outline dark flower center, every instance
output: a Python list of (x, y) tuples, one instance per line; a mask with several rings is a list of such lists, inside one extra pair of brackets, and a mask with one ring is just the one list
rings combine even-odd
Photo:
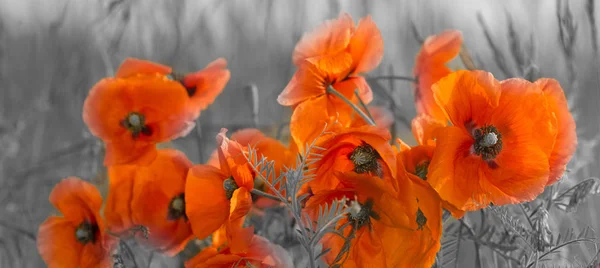
[(120, 125), (130, 131), (134, 140), (141, 134), (148, 136), (152, 136), (152, 130), (149, 126), (145, 125), (145, 118), (142, 114), (135, 112), (130, 112), (124, 119), (120, 121)]
[(365, 203), (361, 204), (357, 201), (352, 201), (354, 202), (351, 208), (351, 212), (348, 215), (348, 220), (351, 224), (353, 226), (354, 230), (358, 230), (364, 226), (368, 226), (371, 227), (371, 217), (375, 220), (379, 220), (380, 216), (373, 210), (373, 199), (367, 199)]
[(177, 72), (172, 72), (172, 73), (167, 75), (167, 78), (171, 79), (171, 80), (179, 82), (186, 90), (188, 94), (189, 97), (192, 97), (196, 92), (197, 88), (195, 87), (187, 87), (184, 83), (183, 81), (185, 77), (185, 75)]
[(497, 155), (501, 152), (503, 144), (502, 141), (502, 136), (499, 131), (492, 125), (473, 130), (473, 138), (475, 139), (475, 143), (473, 145), (473, 150), (475, 154), (481, 156), (483, 160), (488, 161), (495, 159)]
[(172, 198), (169, 204), (168, 209), (167, 219), (170, 220), (176, 220), (182, 217), (186, 220), (187, 220), (185, 201), (185, 195), (186, 194), (182, 193)]
[(415, 175), (424, 180), (427, 180), (428, 168), (430, 163), (429, 161), (425, 161), (415, 166)]
[(416, 215), (416, 222), (418, 225), (418, 226), (417, 230), (422, 230), (426, 223), (427, 223), (427, 219), (424, 214), (420, 208), (418, 208)]
[(231, 199), (235, 190), (237, 190), (239, 187), (233, 178), (234, 177), (230, 177), (223, 182), (223, 187), (225, 190), (226, 195), (227, 199)]
[(75, 231), (75, 236), (79, 242), (83, 244), (87, 244), (88, 242), (95, 243), (96, 239), (96, 235), (99, 231), (99, 228), (97, 224), (93, 224), (87, 221), (85, 221), (78, 226)]
[(380, 177), (383, 177), (383, 172), (382, 167), (378, 160), (382, 158), (377, 151), (370, 145), (363, 141), (361, 145), (357, 146), (352, 152), (348, 154), (348, 159), (351, 160), (354, 165), (353, 171), (360, 174), (368, 173), (372, 173)]

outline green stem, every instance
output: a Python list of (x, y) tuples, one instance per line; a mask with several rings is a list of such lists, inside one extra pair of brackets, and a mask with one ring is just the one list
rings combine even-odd
[(358, 107), (339, 92), (332, 87), (330, 85), (327, 89), (327, 92), (335, 95), (352, 107), (368, 124), (375, 126), (375, 122)]

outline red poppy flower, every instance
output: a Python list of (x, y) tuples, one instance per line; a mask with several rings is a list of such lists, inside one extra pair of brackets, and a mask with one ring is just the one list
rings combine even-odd
[(418, 114), (422, 113), (427, 114), (440, 121), (446, 122), (445, 114), (435, 101), (433, 92), (431, 86), (439, 80), (452, 72), (445, 64), (450, 61), (458, 55), (463, 41), (461, 32), (456, 30), (446, 30), (438, 35), (428, 37), (425, 41), (421, 49), (416, 58), (414, 73), (416, 80), (415, 103)]
[[(370, 16), (363, 18), (355, 29), (351, 16), (343, 12), (337, 19), (326, 22), (313, 31), (304, 35), (297, 45), (293, 55), (293, 62), (300, 67), (278, 98), (279, 104), (287, 106), (295, 106), (291, 121), (290, 131), (301, 152), (305, 142), (312, 142), (312, 130), (317, 126), (337, 120), (343, 124), (350, 124), (352, 117), (352, 108), (337, 97), (327, 92), (328, 87), (332, 87), (354, 103), (359, 103), (354, 93), (358, 88), (360, 98), (367, 104), (372, 100), (372, 92), (365, 79), (358, 74), (369, 72), (377, 67), (383, 55), (383, 40), (379, 31)], [(307, 122), (312, 127), (306, 127)]]
[(394, 151), (389, 143), (391, 137), (388, 131), (374, 126), (367, 125), (361, 127), (348, 129), (342, 128), (332, 132), (333, 134), (324, 137), (316, 146), (326, 149), (320, 152), (323, 156), (314, 166), (316, 175), (315, 179), (311, 181), (307, 184), (313, 192), (335, 189), (339, 185), (340, 181), (335, 175), (338, 171), (343, 173), (352, 171), (362, 174), (368, 174), (374, 176), (387, 183), (395, 190), (398, 186), (392, 178), (396, 173), (396, 164)]
[(149, 166), (122, 165), (109, 167), (109, 179), (110, 183), (107, 203), (104, 212), (108, 225), (112, 232), (121, 234), (133, 227), (139, 225), (146, 227), (149, 231), (148, 239), (142, 238), (140, 233), (137, 238), (140, 243), (169, 256), (173, 256), (180, 252), (192, 237), (192, 231), (186, 215), (185, 186), (187, 174), (192, 164), (183, 153), (172, 149), (158, 150), (157, 158)]
[(496, 81), (491, 74), (481, 71), (458, 71), (440, 80), (433, 88), (436, 100), (453, 125), (437, 130), (436, 150), (429, 166), (428, 181), (437, 190), (441, 197), (462, 210), (473, 210), (487, 206), (491, 202), (495, 205), (511, 204), (532, 200), (542, 192), (548, 181), (549, 169), (549, 156), (552, 150), (556, 136), (556, 121), (541, 89), (535, 85), (522, 79), (511, 79), (500, 82)]
[[(225, 135), (227, 129), (222, 129), (217, 139), (220, 168), (207, 165), (196, 165), (189, 171), (186, 186), (186, 212), (191, 223), (193, 232), (198, 238), (203, 239), (218, 229), (224, 224), (239, 223), (252, 207), (252, 199), (250, 193), (254, 185), (254, 176), (243, 154), (243, 148), (239, 143), (229, 140)], [(234, 251), (240, 249), (234, 247)]]
[(557, 134), (555, 143), (549, 159), (550, 171), (549, 179), (547, 185), (551, 185), (560, 179), (566, 168), (567, 163), (569, 162), (575, 151), (577, 146), (577, 138), (575, 121), (569, 111), (566, 98), (559, 82), (553, 79), (543, 78), (536, 81), (535, 83), (544, 93), (551, 112), (553, 112), (557, 120)]
[(156, 156), (155, 144), (173, 139), (186, 133), (189, 129), (190, 123), (182, 116), (185, 112), (188, 99), (185, 88), (179, 83), (155, 76), (143, 75), (124, 78), (107, 78), (102, 80), (92, 88), (84, 104), (83, 118), (92, 133), (106, 143), (105, 165), (124, 164), (128, 163), (149, 164)]
[(50, 201), (64, 216), (51, 216), (40, 225), (37, 241), (37, 247), (42, 258), (49, 267), (112, 267), (111, 252), (115, 245), (117, 240), (106, 233), (103, 221), (99, 214), (102, 203), (102, 198), (98, 190), (92, 185), (76, 177), (69, 177), (57, 184), (50, 195)]

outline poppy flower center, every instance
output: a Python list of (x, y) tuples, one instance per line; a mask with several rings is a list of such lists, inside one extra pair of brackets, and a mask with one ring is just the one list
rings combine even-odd
[(176, 220), (182, 217), (187, 220), (187, 216), (185, 212), (186, 208), (185, 203), (185, 195), (186, 194), (182, 193), (172, 198), (169, 204), (168, 208), (168, 212), (167, 219), (172, 220)]
[(83, 244), (87, 244), (89, 242), (95, 243), (96, 238), (96, 234), (99, 230), (98, 226), (89, 222), (85, 221), (78, 226), (75, 231), (75, 236), (79, 242)]
[(502, 141), (502, 136), (498, 130), (493, 126), (484, 126), (484, 127), (477, 129), (473, 131), (473, 138), (475, 139), (475, 143), (473, 145), (473, 152), (477, 155), (481, 156), (483, 160), (487, 161), (492, 160), (501, 152), (503, 144)]
[(368, 198), (365, 204), (361, 204), (357, 201), (352, 201), (350, 212), (348, 215), (348, 220), (354, 228), (354, 230), (358, 230), (364, 226), (369, 226), (370, 228), (371, 218), (379, 221), (380, 217), (373, 209), (373, 200)]
[(196, 92), (196, 87), (188, 87), (184, 84), (183, 80), (184, 82), (185, 75), (177, 72), (172, 72), (172, 73), (167, 75), (166, 77), (171, 80), (178, 82), (185, 88), (187, 92), (189, 97), (192, 97)]
[(424, 214), (420, 208), (418, 208), (416, 215), (416, 222), (418, 225), (418, 226), (417, 230), (422, 230), (426, 223), (427, 223), (427, 219)]
[(225, 190), (226, 195), (227, 199), (231, 199), (235, 190), (237, 190), (239, 187), (235, 181), (232, 177), (230, 177), (223, 182), (223, 187)]
[(424, 180), (427, 180), (428, 168), (430, 163), (429, 161), (425, 161), (415, 166), (415, 175)]
[(348, 154), (348, 159), (351, 160), (354, 165), (353, 171), (360, 174), (367, 173), (373, 173), (378, 176), (383, 177), (381, 164), (377, 161), (382, 158), (377, 151), (370, 145), (363, 141), (362, 144), (354, 148), (352, 152)]
[(120, 125), (128, 130), (132, 133), (132, 136), (135, 140), (141, 134), (148, 136), (152, 135), (152, 130), (149, 126), (145, 125), (145, 118), (142, 114), (135, 112), (130, 112), (124, 119), (120, 121)]

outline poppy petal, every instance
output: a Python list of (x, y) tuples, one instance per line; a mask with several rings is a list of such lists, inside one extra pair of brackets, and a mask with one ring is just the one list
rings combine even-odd
[(566, 165), (568, 164), (576, 149), (578, 143), (577, 138), (575, 121), (569, 110), (564, 92), (557, 80), (544, 78), (536, 81), (535, 84), (542, 89), (546, 97), (550, 110), (556, 115), (557, 123), (557, 134), (556, 141), (549, 159), (550, 163), (550, 175), (547, 185), (551, 185), (560, 179), (566, 169)]
[(411, 121), (412, 132), (416, 139), (419, 145), (424, 145), (431, 141), (435, 141), (435, 132), (440, 128), (445, 126), (444, 122), (438, 121), (433, 117), (426, 114), (419, 114)]
[(339, 17), (336, 19), (329, 20), (320, 25), (312, 31), (304, 34), (296, 46), (293, 53), (293, 63), (296, 65), (300, 65), (301, 61), (312, 57), (326, 55), (336, 54), (346, 48), (350, 41), (351, 35), (354, 30), (354, 23), (351, 17), (346, 13), (340, 13)]
[(280, 94), (277, 99), (278, 103), (285, 106), (295, 105), (306, 100), (326, 93), (328, 83), (334, 82), (336, 78), (343, 76), (351, 66), (352, 62), (352, 58), (350, 54), (343, 52), (335, 55), (325, 57), (325, 56), (313, 58), (303, 61), (287, 86)]
[(125, 78), (139, 74), (155, 74), (166, 75), (172, 72), (171, 68), (165, 65), (160, 64), (145, 60), (134, 58), (126, 58), (122, 63), (118, 69), (115, 75), (116, 78)]
[(472, 138), (463, 130), (458, 127), (451, 126), (442, 128), (438, 133), (435, 153), (429, 166), (427, 180), (438, 193), (442, 199), (446, 200), (460, 209), (474, 209), (487, 206), (489, 202), (478, 183), (472, 180), (479, 180), (479, 176), (480, 172), (479, 167), (482, 162), (480, 157), (470, 155), (470, 148), (473, 143)]
[(76, 240), (75, 233), (76, 227), (69, 219), (51, 216), (40, 225), (37, 240), (37, 248), (42, 258), (50, 268), (67, 267), (78, 267), (81, 253), (84, 245)]
[(208, 165), (196, 165), (190, 169), (186, 182), (185, 192), (186, 214), (191, 224), (192, 230), (198, 239), (203, 239), (218, 229), (226, 221), (229, 216), (230, 206), (230, 200), (228, 200), (223, 186), (223, 182), (227, 177), (220, 170)]
[(60, 181), (54, 188), (50, 194), (49, 201), (70, 221), (76, 223), (84, 222), (85, 221), (96, 222), (96, 215), (102, 205), (102, 198), (97, 188), (91, 184), (76, 177), (69, 177)]
[(384, 246), (380, 237), (374, 232), (365, 227), (358, 231), (354, 242), (352, 246), (352, 258), (358, 267), (388, 267), (386, 264), (386, 255), (384, 251)]
[(463, 126), (467, 123), (472, 122), (476, 125), (484, 125), (489, 116), (486, 112), (497, 106), (499, 101), (501, 89), (499, 82), (495, 79), (491, 73), (480, 71), (465, 71), (461, 70), (453, 73), (443, 78), (435, 84), (432, 87), (437, 104), (441, 106), (446, 114), (448, 119), (456, 126)]
[(110, 142), (105, 144), (105, 157), (103, 162), (105, 166), (121, 165), (126, 164), (149, 165), (156, 158), (157, 152), (156, 145), (152, 143), (140, 142)]
[(133, 197), (133, 193), (135, 181), (135, 175), (137, 167), (134, 165), (118, 165), (108, 167), (109, 187), (108, 194), (103, 213), (108, 229), (112, 232), (117, 234), (125, 231), (133, 226), (131, 204)]
[(353, 73), (355, 74), (366, 73), (376, 68), (382, 60), (384, 51), (384, 45), (381, 33), (370, 15), (360, 19), (355, 32), (350, 41), (348, 48), (353, 58), (353, 64), (355, 65)]
[(223, 58), (219, 58), (207, 65), (205, 69), (185, 76), (183, 83), (187, 88), (194, 88), (196, 89), (192, 96), (191, 96), (188, 108), (190, 112), (190, 120), (195, 120), (199, 115), (201, 111), (206, 109), (210, 105), (211, 105), (224, 89), (230, 78), (230, 72), (227, 68), (227, 61)]

